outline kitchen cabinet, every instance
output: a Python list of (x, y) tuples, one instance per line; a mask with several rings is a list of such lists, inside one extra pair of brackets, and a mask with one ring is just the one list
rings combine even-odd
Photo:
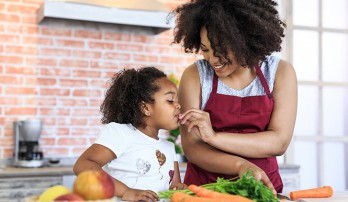
[(73, 185), (67, 183), (72, 183), (70, 179), (74, 179), (75, 176), (72, 170), (72, 167), (55, 167), (33, 168), (21, 168), (7, 167), (0, 170), (0, 202), (23, 202), (26, 197), (34, 195), (38, 195), (42, 193), (46, 189), (55, 185), (63, 185), (67, 184), (68, 187)]

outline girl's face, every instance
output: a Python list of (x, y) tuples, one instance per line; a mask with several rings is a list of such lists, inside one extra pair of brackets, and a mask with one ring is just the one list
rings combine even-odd
[(228, 55), (231, 61), (231, 63), (227, 64), (226, 62), (220, 61), (219, 57), (214, 56), (213, 52), (214, 52), (210, 45), (210, 42), (207, 35), (207, 31), (205, 27), (203, 26), (200, 31), (201, 45), (201, 49), (204, 59), (208, 61), (214, 69), (215, 72), (218, 77), (226, 77), (233, 73), (239, 66), (236, 61), (234, 55), (232, 51), (228, 51)]
[(155, 101), (151, 104), (147, 104), (150, 114), (147, 119), (147, 126), (156, 128), (157, 129), (162, 129), (171, 130), (177, 128), (179, 123), (180, 105), (178, 102), (177, 91), (177, 87), (167, 78), (161, 78), (156, 81), (158, 86), (160, 86), (160, 90), (155, 93), (153, 97)]

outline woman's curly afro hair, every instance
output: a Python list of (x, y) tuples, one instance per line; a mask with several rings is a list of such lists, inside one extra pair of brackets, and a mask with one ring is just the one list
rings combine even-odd
[(141, 109), (142, 102), (148, 103), (152, 103), (156, 100), (153, 99), (154, 94), (161, 89), (159, 87), (156, 81), (161, 78), (165, 78), (166, 74), (154, 67), (145, 67), (138, 69), (132, 69), (124, 70), (119, 73), (115, 74), (111, 80), (110, 85), (106, 92), (105, 98), (100, 108), (103, 115), (101, 122), (105, 124), (112, 122), (129, 124), (130, 122), (135, 127), (146, 127), (144, 120), (144, 116)]
[(279, 18), (278, 12), (275, 7), (278, 4), (272, 0), (191, 0), (191, 1), (178, 7), (172, 12), (176, 17), (176, 26), (174, 30), (174, 43), (182, 44), (186, 52), (191, 53), (198, 53), (201, 44), (200, 37), (200, 31), (202, 26), (206, 27), (209, 40), (215, 56), (219, 57), (222, 62), (232, 62), (228, 56), (228, 50), (232, 51), (238, 63), (242, 65), (252, 68), (273, 52), (281, 50), (282, 37), (284, 37), (284, 29), (286, 25)]

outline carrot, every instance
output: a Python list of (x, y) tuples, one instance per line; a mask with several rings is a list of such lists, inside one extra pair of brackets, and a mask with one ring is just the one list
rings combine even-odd
[(324, 187), (317, 188), (307, 189), (295, 191), (290, 192), (290, 197), (293, 201), (294, 200), (301, 198), (324, 198), (331, 197), (333, 194), (333, 190), (331, 186), (322, 186)]
[(194, 193), (199, 197), (213, 198), (215, 199), (224, 200), (232, 202), (234, 201), (243, 202), (253, 202), (253, 200), (247, 198), (242, 196), (229, 194), (222, 193), (206, 189), (206, 188), (201, 187), (194, 185), (189, 185), (188, 189)]
[(231, 200), (227, 199), (214, 198), (210, 198), (200, 197), (192, 196), (182, 192), (176, 192), (172, 195), (171, 202), (231, 202)]

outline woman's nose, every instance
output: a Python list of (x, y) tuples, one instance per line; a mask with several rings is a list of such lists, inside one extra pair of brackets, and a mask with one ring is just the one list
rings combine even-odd
[(215, 66), (220, 65), (220, 63), (219, 65), (220, 61), (219, 57), (214, 56), (212, 52), (209, 56), (209, 59), (208, 60), (211, 65)]

